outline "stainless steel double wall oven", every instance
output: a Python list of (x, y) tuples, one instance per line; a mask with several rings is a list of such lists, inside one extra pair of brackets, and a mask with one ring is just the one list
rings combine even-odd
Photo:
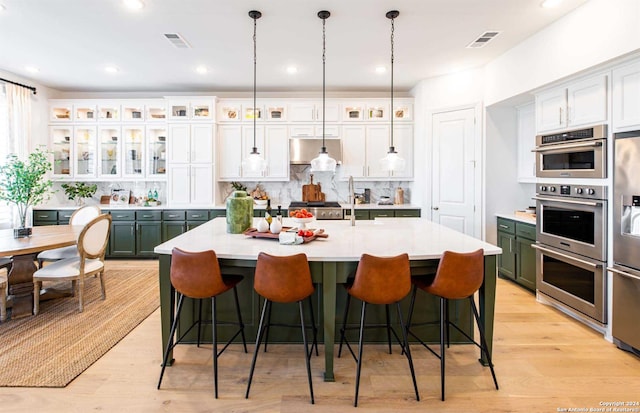
[(597, 185), (540, 184), (535, 198), (537, 202), (537, 242), (534, 246), (536, 250), (536, 285), (538, 292), (576, 310), (584, 316), (602, 325), (607, 323), (606, 298), (606, 275), (607, 187)]

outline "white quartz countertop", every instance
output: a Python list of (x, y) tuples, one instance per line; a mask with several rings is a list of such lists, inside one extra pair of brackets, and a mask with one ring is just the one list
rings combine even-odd
[[(227, 234), (226, 229), (226, 218), (216, 218), (168, 241), (155, 247), (154, 252), (161, 254), (170, 254), (174, 246), (189, 251), (214, 250), (219, 258), (256, 260), (260, 252), (283, 256), (299, 253), (305, 253), (310, 261), (358, 261), (363, 253), (381, 256), (393, 256), (406, 252), (412, 260), (440, 258), (444, 251), (470, 252), (482, 248), (486, 255), (502, 254), (501, 248), (437, 224), (425, 218), (386, 218), (357, 221), (353, 227), (348, 220), (316, 221), (306, 225), (310, 228), (322, 228), (329, 237), (298, 245), (282, 245), (275, 239), (254, 238), (239, 234)], [(297, 225), (289, 218), (285, 218), (282, 225), (293, 227)], [(254, 218), (254, 227), (256, 222), (259, 218)]]
[[(109, 210), (120, 209), (125, 210), (129, 209), (136, 210), (140, 209), (161, 210), (179, 210), (218, 209), (226, 209), (226, 204), (186, 206), (173, 206), (161, 204), (157, 206), (145, 206), (132, 204), (124, 205), (96, 204), (103, 210)], [(355, 209), (362, 209), (366, 210), (373, 209), (421, 209), (420, 206), (410, 204), (390, 205), (364, 204), (353, 205)], [(52, 209), (61, 210), (75, 210), (79, 206), (71, 205), (47, 205), (35, 207), (34, 210), (48, 210)], [(257, 205), (254, 204), (254, 209), (259, 210), (264, 210), (267, 206)], [(349, 204), (341, 204), (339, 206), (343, 209), (350, 209)], [(285, 204), (280, 204), (283, 209), (288, 209), (289, 203)], [(277, 212), (277, 205), (272, 205), (272, 210)]]
[(533, 216), (529, 217), (525, 217), (513, 214), (505, 213), (497, 213), (495, 214), (498, 218), (499, 217), (512, 220), (534, 225), (536, 225), (536, 218)]

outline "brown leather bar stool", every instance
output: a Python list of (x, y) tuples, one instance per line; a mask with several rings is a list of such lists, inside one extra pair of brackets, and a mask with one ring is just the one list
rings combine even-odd
[[(411, 301), (407, 326), (408, 334), (418, 339), (423, 346), (441, 360), (441, 401), (445, 400), (445, 338), (449, 347), (449, 327), (452, 326), (456, 329), (474, 344), (479, 347), (486, 356), (496, 389), (499, 389), (492, 361), (485, 338), (484, 329), (479, 319), (479, 315), (473, 296), (480, 287), (484, 278), (484, 251), (480, 249), (470, 253), (460, 253), (449, 251), (445, 251), (440, 261), (435, 277), (413, 277), (412, 281), (414, 285)], [(415, 335), (410, 329), (412, 325), (411, 321), (416, 297), (416, 293), (418, 289), (439, 297), (440, 301), (440, 354), (437, 353)], [(481, 340), (480, 344), (448, 319), (448, 301), (456, 299), (468, 299), (479, 331)]]
[(298, 303), (302, 335), (311, 401), (314, 405), (314, 398), (310, 362), (311, 351), (308, 346), (304, 321), (304, 314), (302, 300), (310, 299), (315, 290), (312, 281), (306, 254), (301, 253), (289, 256), (275, 256), (264, 253), (259, 253), (255, 271), (254, 288), (257, 293), (265, 298), (261, 314), (255, 349), (250, 371), (245, 398), (249, 397), (250, 388), (261, 341), (265, 331), (268, 326), (265, 322), (265, 315), (270, 313), (272, 302), (281, 303)]
[(8, 274), (12, 265), (12, 261), (10, 257), (2, 257), (0, 260), (0, 269), (6, 269), (6, 275), (0, 273), (0, 321), (5, 321), (7, 317), (7, 312), (6, 308), (7, 302), (8, 278)]
[[(183, 340), (193, 327), (197, 325), (199, 330), (202, 322), (200, 318), (191, 325), (180, 338), (173, 342), (176, 329), (180, 319), (180, 315), (185, 297), (196, 299), (203, 299), (210, 298), (212, 307), (212, 332), (213, 354), (214, 386), (215, 398), (218, 398), (218, 368), (217, 359), (237, 336), (241, 335), (245, 353), (247, 352), (244, 330), (244, 325), (242, 321), (238, 300), (237, 285), (244, 278), (239, 275), (222, 275), (215, 251), (189, 252), (174, 248), (172, 252), (172, 257), (170, 273), (170, 282), (179, 294), (177, 309), (172, 325), (162, 364), (162, 368), (157, 388), (160, 388), (170, 351)], [(237, 322), (221, 322), (216, 319), (216, 297), (221, 294), (233, 288), (238, 320)], [(238, 330), (218, 353), (217, 346), (217, 326), (221, 324), (232, 324), (240, 326)]]
[[(363, 335), (365, 327), (365, 321), (367, 304), (385, 305), (396, 304), (398, 316), (403, 337), (401, 343), (397, 335), (393, 332), (400, 343), (404, 354), (407, 358), (417, 400), (420, 401), (415, 375), (411, 353), (408, 345), (406, 331), (399, 302), (411, 291), (411, 277), (409, 259), (408, 254), (403, 254), (393, 257), (378, 257), (363, 253), (358, 265), (352, 285), (347, 285), (348, 299), (352, 296), (362, 301), (362, 307), (359, 334), (359, 345), (357, 357), (344, 337), (346, 318), (347, 320), (349, 301), (345, 313), (345, 319), (341, 333), (341, 345), (345, 341), (357, 364), (354, 406), (357, 408), (363, 351)], [(389, 313), (387, 310), (387, 323), (383, 325), (373, 325), (373, 327), (382, 327), (387, 329), (388, 339), (390, 344), (390, 320)]]

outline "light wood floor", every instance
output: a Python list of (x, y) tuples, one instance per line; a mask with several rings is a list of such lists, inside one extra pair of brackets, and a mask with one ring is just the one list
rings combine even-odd
[[(233, 346), (219, 359), (220, 379), (220, 399), (213, 398), (211, 347), (179, 346), (175, 352), (176, 364), (167, 369), (161, 390), (156, 390), (161, 358), (159, 311), (154, 313), (101, 359), (64, 389), (30, 388), (0, 388), (0, 411), (83, 412), (95, 411), (108, 412), (336, 412), (353, 411), (381, 412), (418, 411), (455, 412), (556, 412), (564, 408), (601, 408), (601, 402), (640, 401), (640, 359), (618, 349), (594, 331), (549, 307), (536, 303), (533, 295), (507, 281), (498, 280), (494, 342), (494, 359), (500, 390), (494, 388), (489, 371), (477, 362), (478, 352), (473, 346), (452, 346), (447, 352), (447, 391), (445, 403), (439, 400), (439, 361), (419, 346), (412, 346), (421, 401), (415, 400), (406, 362), (397, 351), (392, 355), (386, 354), (384, 346), (366, 346), (358, 409), (353, 408), (355, 362), (348, 356), (335, 361), (336, 383), (326, 383), (322, 381), (323, 357), (313, 357), (312, 366), (316, 405), (309, 404), (306, 374), (300, 346), (272, 345), (268, 353), (260, 353), (249, 400), (243, 398), (252, 354), (244, 354), (239, 346)], [(109, 261), (108, 266), (112, 268), (124, 265), (158, 266), (156, 261)]]

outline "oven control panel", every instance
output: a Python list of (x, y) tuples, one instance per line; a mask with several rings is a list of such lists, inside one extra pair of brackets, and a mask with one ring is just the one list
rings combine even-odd
[(580, 185), (558, 184), (542, 184), (538, 186), (537, 194), (540, 195), (577, 198), (605, 200), (607, 199), (607, 186), (591, 185)]

